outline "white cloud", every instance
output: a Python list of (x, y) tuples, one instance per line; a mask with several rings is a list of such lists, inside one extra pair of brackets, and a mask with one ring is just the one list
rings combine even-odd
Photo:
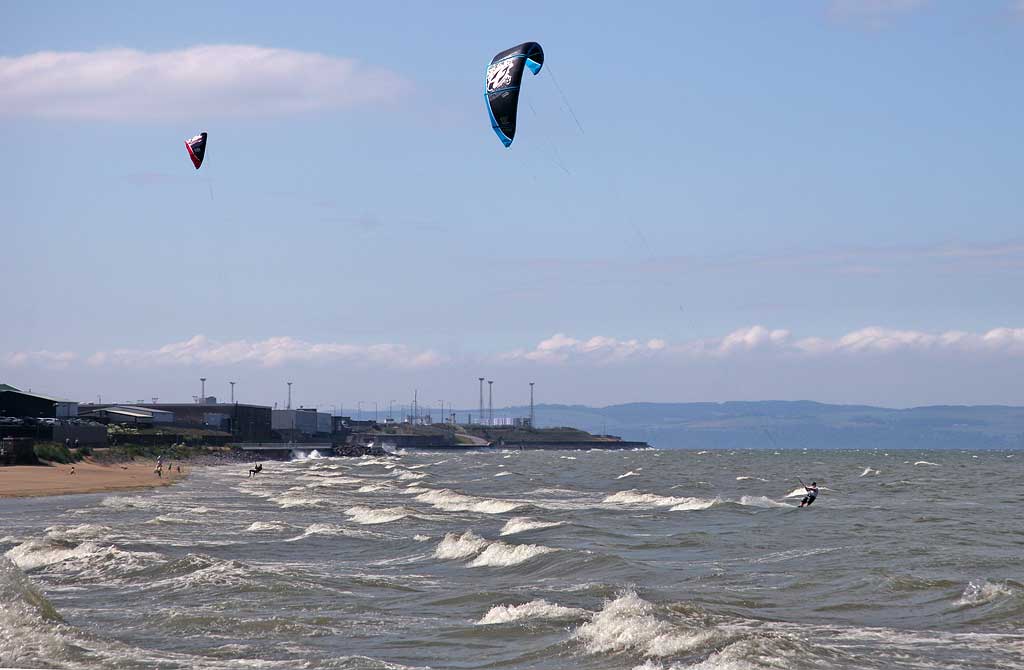
[(196, 119), (229, 116), (234, 117), (277, 116), (393, 101), (410, 87), (401, 76), (384, 69), (365, 66), (354, 60), (315, 53), (244, 45), (208, 45), (173, 51), (149, 53), (131, 49), (114, 49), (85, 52), (41, 52), (15, 57), (0, 58), (0, 116), (18, 116), (107, 120)]
[(643, 342), (636, 339), (624, 340), (603, 336), (594, 336), (584, 340), (577, 339), (561, 334), (556, 334), (542, 341), (532, 350), (517, 350), (501, 354), (500, 358), (506, 360), (525, 360), (545, 362), (564, 362), (575, 357), (586, 357), (590, 359), (608, 362), (627, 359), (636, 355), (660, 351), (665, 348), (666, 342), (659, 339), (653, 339)]
[[(788, 330), (755, 325), (734, 330), (722, 336), (675, 342), (663, 339), (621, 339), (604, 335), (576, 338), (560, 332), (539, 342), (532, 348), (522, 348), (493, 355), (490, 359), (510, 363), (571, 364), (599, 366), (647, 361), (682, 364), (695, 361), (802, 359), (812, 360), (907, 355), (946, 356), (1024, 357), (1024, 328), (1001, 327), (982, 332), (957, 331), (930, 332), (874, 327), (861, 328), (835, 337), (808, 336), (797, 338)], [(446, 356), (432, 350), (391, 343), (372, 344), (318, 343), (286, 336), (263, 339), (215, 341), (199, 334), (185, 341), (174, 342), (155, 349), (118, 349), (97, 352), (85, 358), (73, 352), (23, 351), (0, 356), (0, 365), (11, 367), (36, 367), (64, 369), (81, 361), (94, 368), (140, 369), (181, 366), (244, 366), (275, 367), (298, 363), (361, 365), (394, 369), (420, 369), (463, 364), (471, 360)]]
[(444, 359), (431, 350), (415, 350), (402, 345), (392, 344), (359, 345), (339, 343), (312, 343), (290, 337), (275, 337), (257, 341), (237, 340), (222, 342), (213, 341), (202, 335), (197, 335), (188, 340), (169, 344), (154, 350), (122, 349), (96, 353), (88, 358), (88, 363), (94, 366), (138, 367), (207, 365), (214, 366), (249, 364), (271, 367), (298, 362), (350, 362), (406, 368), (436, 367)]
[(65, 368), (78, 358), (73, 352), (56, 352), (45, 350), (34, 351), (16, 352), (6, 355), (3, 360), (9, 367), (37, 366), (61, 369)]
[(524, 360), (551, 363), (580, 362), (602, 363), (643, 357), (665, 359), (711, 359), (753, 354), (818, 357), (828, 355), (854, 356), (899, 353), (951, 353), (1011, 355), (1024, 355), (1024, 328), (998, 328), (982, 333), (951, 331), (938, 333), (870, 327), (861, 329), (833, 338), (809, 337), (794, 339), (788, 330), (757, 325), (738, 329), (721, 337), (673, 343), (656, 338), (645, 343), (635, 339), (625, 340), (599, 336), (579, 340), (560, 333), (542, 341), (533, 350), (517, 350), (500, 355), (503, 360)]

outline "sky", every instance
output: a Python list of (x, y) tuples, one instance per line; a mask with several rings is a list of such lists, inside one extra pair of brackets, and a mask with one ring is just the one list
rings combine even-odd
[[(562, 2), (514, 10), (492, 3), (246, 3), (0, 2), (5, 33), (0, 56), (0, 382), (81, 401), (187, 401), (201, 390), (225, 400), (235, 380), (237, 401), (283, 404), (291, 380), (294, 404), (332, 409), (408, 402), (416, 389), (422, 402), (476, 407), (478, 376), (494, 379), (495, 406), (525, 404), (533, 380), (538, 402), (604, 405), (624, 402), (801, 399), (903, 407), (927, 404), (1024, 404), (1024, 136), (1023, 132), (1024, 1), (830, 0), (785, 2)], [(483, 96), (483, 74), (493, 54), (524, 41), (539, 41), (547, 58), (539, 76), (524, 76), (517, 137), (507, 150), (490, 129)], [(210, 133), (206, 161), (196, 172), (182, 142), (202, 130)]]

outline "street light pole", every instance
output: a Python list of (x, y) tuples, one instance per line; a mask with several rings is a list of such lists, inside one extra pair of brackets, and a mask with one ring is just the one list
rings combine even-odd
[(235, 381), (231, 381), (229, 382), (231, 389), (230, 400), (232, 404), (235, 402), (234, 393)]
[(291, 394), (292, 386), (293, 382), (289, 381), (287, 382), (288, 390), (287, 409), (291, 410)]
[(534, 382), (529, 382), (530, 390), (530, 425), (531, 429), (535, 427), (534, 424), (535, 420), (534, 413)]
[(201, 398), (200, 402), (205, 405), (205, 398), (206, 400), (205, 391), (205, 385), (206, 377), (200, 378), (201, 382)]

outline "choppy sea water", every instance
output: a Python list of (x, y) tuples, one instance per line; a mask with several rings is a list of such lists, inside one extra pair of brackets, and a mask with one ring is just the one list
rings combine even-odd
[[(200, 468), (182, 485), (151, 492), (0, 501), (0, 666), (71, 668), (607, 668), (734, 670), (753, 668), (1024, 668), (1024, 488), (1024, 453), (917, 451), (652, 451), (408, 453), (389, 458), (317, 459), (269, 464), (259, 477), (247, 480), (245, 465)], [(825, 485), (812, 509), (797, 509), (797, 476)]]

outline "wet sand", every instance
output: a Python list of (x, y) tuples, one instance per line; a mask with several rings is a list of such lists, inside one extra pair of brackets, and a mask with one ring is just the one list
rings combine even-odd
[(176, 471), (169, 473), (165, 464), (162, 478), (155, 473), (155, 460), (140, 460), (118, 464), (99, 464), (86, 461), (73, 464), (75, 474), (71, 474), (72, 465), (59, 464), (35, 466), (14, 466), (0, 467), (0, 498), (9, 497), (60, 495), (79, 493), (91, 493), (167, 486), (183, 479), (190, 469), (188, 464), (182, 462), (180, 474)]

